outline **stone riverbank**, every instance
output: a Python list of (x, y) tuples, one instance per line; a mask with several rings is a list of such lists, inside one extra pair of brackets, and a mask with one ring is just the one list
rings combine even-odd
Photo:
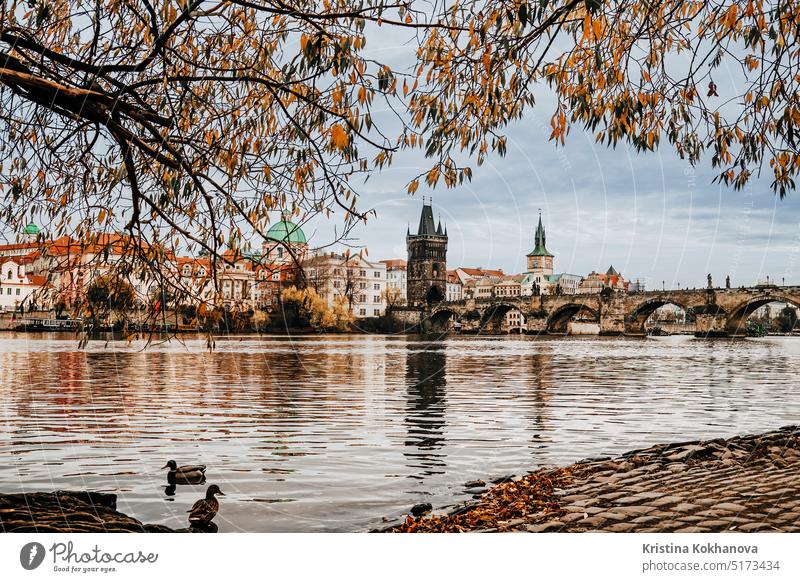
[[(511, 478), (489, 489), (478, 499), (440, 513), (418, 517), (408, 516), (404, 523), (383, 530), (395, 532), (673, 532), (680, 533), (731, 532), (800, 532), (800, 426), (787, 426), (776, 431), (755, 435), (661, 445), (628, 452), (616, 458), (588, 459), (564, 468), (536, 470), (520, 478)], [(466, 484), (474, 487), (483, 483), (479, 481)]]
[(176, 531), (161, 525), (145, 524), (116, 510), (116, 495), (105, 493), (78, 491), (58, 491), (50, 493), (0, 494), (0, 532), (37, 533), (57, 532), (64, 533), (97, 532), (117, 532), (124, 533), (141, 532), (164, 533)]

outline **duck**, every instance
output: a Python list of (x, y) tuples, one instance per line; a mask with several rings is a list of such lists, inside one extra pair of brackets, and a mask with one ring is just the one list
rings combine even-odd
[(162, 469), (166, 468), (170, 469), (167, 476), (170, 485), (179, 484), (197, 484), (205, 481), (205, 477), (206, 465), (188, 465), (178, 467), (174, 460), (170, 460)]
[(216, 484), (213, 484), (208, 487), (205, 498), (198, 500), (187, 513), (189, 513), (189, 522), (204, 524), (211, 522), (219, 510), (219, 502), (214, 495), (219, 495), (224, 496), (224, 494)]

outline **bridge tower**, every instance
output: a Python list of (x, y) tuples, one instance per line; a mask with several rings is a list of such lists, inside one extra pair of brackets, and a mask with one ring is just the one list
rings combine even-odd
[(443, 301), (446, 297), (447, 281), (446, 258), (448, 239), (446, 227), (443, 231), (440, 219), (437, 227), (434, 223), (431, 203), (424, 200), (417, 233), (412, 235), (409, 228), (407, 232), (407, 249), (408, 253), (407, 268), (407, 302), (409, 306), (419, 307), (430, 306)]
[(527, 256), (527, 272), (535, 275), (544, 276), (553, 274), (553, 263), (554, 255), (547, 250), (546, 245), (546, 237), (545, 230), (542, 223), (541, 213), (540, 211), (538, 226), (535, 232), (535, 244), (534, 248)]

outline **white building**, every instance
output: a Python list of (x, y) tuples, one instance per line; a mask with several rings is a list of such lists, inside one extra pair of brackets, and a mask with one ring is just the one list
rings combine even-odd
[(503, 324), (505, 332), (506, 331), (518, 330), (523, 333), (526, 328), (527, 322), (526, 318), (519, 309), (514, 308), (509, 310), (505, 315)]
[(447, 272), (446, 301), (461, 301), (463, 298), (463, 285), (456, 271), (449, 270)]
[(325, 253), (311, 257), (304, 266), (308, 280), (308, 284), (327, 300), (330, 306), (334, 306), (337, 298), (344, 297), (351, 312), (356, 318), (377, 317), (385, 314), (387, 304), (385, 294), (387, 283), (387, 268), (385, 263), (381, 262), (370, 263), (362, 255), (345, 255), (333, 253)]
[(569, 294), (567, 295), (577, 294), (580, 285), (583, 279), (580, 275), (577, 275), (565, 273), (560, 273), (558, 274), (548, 275), (547, 279), (549, 283), (549, 293), (554, 294)]
[(47, 277), (35, 274), (29, 269), (33, 259), (17, 256), (12, 258), (0, 258), (0, 309), (6, 311), (13, 311), (21, 309), (44, 308), (49, 308), (49, 300), (47, 296)]
[(407, 262), (402, 259), (389, 259), (380, 261), (386, 268), (386, 290), (396, 290), (395, 294), (397, 298), (397, 304), (405, 304), (407, 297)]

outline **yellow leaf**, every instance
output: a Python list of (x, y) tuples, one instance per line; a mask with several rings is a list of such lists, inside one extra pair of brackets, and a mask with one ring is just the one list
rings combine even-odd
[(339, 124), (335, 124), (331, 129), (331, 142), (333, 146), (337, 149), (342, 150), (348, 146), (349, 142), (349, 138), (344, 128)]
[(601, 37), (605, 27), (604, 22), (600, 19), (592, 21), (592, 27), (594, 34), (595, 38), (599, 39)]

